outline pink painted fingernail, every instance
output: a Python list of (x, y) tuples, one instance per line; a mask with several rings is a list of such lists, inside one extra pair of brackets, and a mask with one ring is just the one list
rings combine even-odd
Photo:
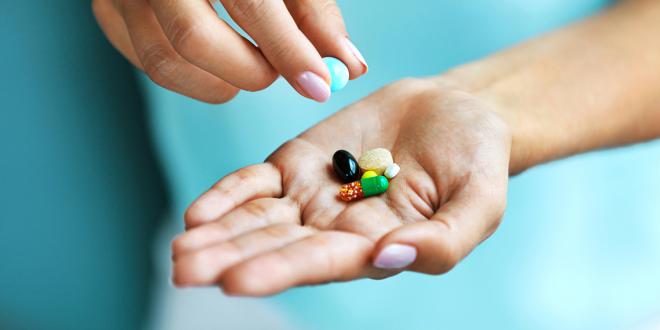
[(378, 268), (385, 269), (396, 269), (403, 268), (411, 264), (415, 261), (417, 254), (416, 248), (410, 245), (398, 244), (394, 243), (386, 246), (378, 255), (374, 261), (373, 265)]
[(311, 72), (307, 71), (301, 74), (296, 80), (300, 87), (313, 99), (319, 102), (324, 102), (328, 100), (331, 93), (330, 88), (326, 81), (317, 75)]
[(358, 60), (363, 66), (363, 73), (366, 73), (368, 70), (368, 64), (367, 64), (365, 59), (361, 53), (357, 48), (348, 38), (344, 38), (344, 41), (346, 45), (351, 52)]

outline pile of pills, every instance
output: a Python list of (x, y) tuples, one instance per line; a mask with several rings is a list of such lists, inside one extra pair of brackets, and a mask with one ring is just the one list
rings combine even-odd
[(358, 160), (346, 150), (338, 150), (333, 156), (333, 168), (337, 176), (342, 182), (347, 183), (340, 187), (339, 198), (344, 201), (348, 202), (384, 193), (389, 188), (389, 180), (393, 179), (400, 171), (400, 167), (393, 161), (393, 157), (389, 150), (382, 148), (377, 148), (365, 152)]

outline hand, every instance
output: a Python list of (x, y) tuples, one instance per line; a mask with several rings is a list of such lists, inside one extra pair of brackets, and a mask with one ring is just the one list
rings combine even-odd
[[(273, 294), (294, 286), (362, 278), (383, 278), (407, 270), (436, 274), (446, 273), (497, 228), (505, 207), (511, 139), (509, 128), (487, 103), (440, 80), (405, 80), (389, 86), (327, 119), (275, 151), (265, 163), (247, 167), (225, 177), (190, 206), (185, 217), (188, 230), (173, 242), (174, 282), (182, 286), (219, 284), (227, 294), (258, 296)], [(357, 155), (376, 146), (390, 149), (401, 170), (385, 194), (348, 203), (338, 200), (337, 193), (340, 185), (331, 169), (331, 157), (337, 149), (346, 149)]]
[(320, 56), (331, 56), (339, 59), (347, 65), (352, 80), (366, 72), (367, 66), (359, 52), (348, 39), (341, 13), (333, 0), (221, 0), (222, 4), (236, 23), (251, 36), (257, 45), (251, 43), (218, 17), (208, 0), (93, 0), (93, 10), (99, 24), (112, 44), (130, 61), (137, 67), (145, 71), (152, 80), (170, 90), (210, 103), (221, 103), (232, 99), (240, 89), (254, 91), (265, 89), (281, 74), (301, 95), (323, 102), (329, 97), (330, 91), (327, 84), (330, 80), (330, 75)]

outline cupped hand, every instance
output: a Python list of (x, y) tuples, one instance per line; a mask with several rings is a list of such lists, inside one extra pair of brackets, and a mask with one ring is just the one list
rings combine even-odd
[[(349, 69), (350, 78), (354, 79), (366, 72), (367, 65), (359, 51), (349, 40), (340, 11), (333, 0), (220, 0), (92, 0), (93, 10), (99, 24), (111, 43), (133, 64), (146, 72), (153, 81), (170, 90), (210, 103), (222, 103), (231, 99), (241, 90), (257, 91), (266, 88), (281, 74), (301, 95), (322, 102), (330, 96), (329, 86), (330, 74), (320, 56), (331, 56), (340, 59)], [(213, 1), (221, 4), (237, 24), (255, 41), (255, 45), (243, 37), (217, 15), (212, 5)]]
[[(497, 228), (505, 207), (511, 139), (508, 127), (487, 103), (442, 81), (413, 79), (395, 83), (337, 113), (279, 148), (264, 163), (243, 168), (223, 178), (190, 206), (185, 217), (187, 231), (173, 242), (174, 282), (182, 286), (219, 284), (227, 294), (257, 296), (273, 294), (295, 286), (365, 278), (384, 278), (406, 270), (435, 274), (446, 273)], [(402, 171), (390, 183), (390, 189), (382, 195), (348, 203), (337, 199), (340, 183), (332, 172), (331, 159), (335, 150), (344, 149), (357, 155), (376, 147), (389, 148)]]

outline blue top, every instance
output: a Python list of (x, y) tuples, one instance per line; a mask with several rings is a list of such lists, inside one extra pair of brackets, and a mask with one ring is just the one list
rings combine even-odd
[[(291, 290), (274, 298), (298, 324), (317, 329), (403, 328), (408, 329), (449, 328), (560, 329), (597, 329), (629, 325), (655, 312), (660, 304), (660, 239), (659, 173), (660, 147), (657, 143), (624, 149), (587, 154), (534, 169), (512, 180), (506, 217), (499, 231), (449, 274), (438, 277), (410, 273), (382, 281), (366, 280)], [(198, 195), (223, 175), (240, 167), (261, 161), (279, 145), (334, 112), (388, 83), (405, 77), (434, 75), (459, 64), (480, 58), (503, 48), (595, 13), (610, 2), (605, 0), (474, 0), (470, 1), (410, 1), (404, 6), (401, 1), (340, 1), (352, 39), (370, 64), (370, 72), (337, 93), (324, 105), (300, 97), (281, 79), (265, 91), (255, 93), (243, 92), (228, 104), (214, 106), (200, 103), (164, 90), (144, 79), (154, 135), (179, 214)]]

